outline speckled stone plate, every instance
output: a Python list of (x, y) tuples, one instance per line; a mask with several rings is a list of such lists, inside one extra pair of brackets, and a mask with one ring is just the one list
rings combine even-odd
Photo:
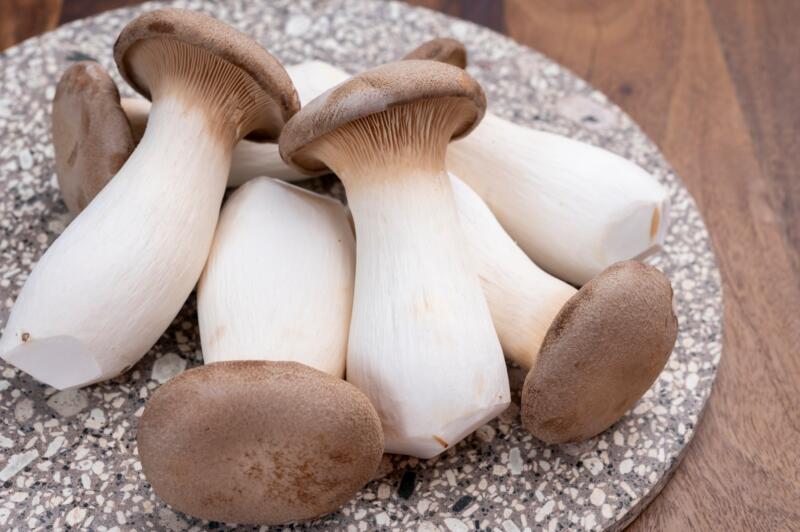
[[(173, 5), (205, 11), (252, 35), (286, 64), (318, 58), (355, 72), (398, 57), (431, 36), (453, 36), (465, 42), (470, 52), (470, 72), (484, 85), (493, 112), (514, 121), (599, 145), (630, 158), (653, 173), (671, 191), (672, 223), (664, 252), (650, 260), (670, 276), (675, 291), (680, 330), (676, 348), (660, 378), (633, 410), (603, 434), (579, 445), (546, 446), (521, 430), (517, 405), (435, 460), (422, 461), (400, 457), (385, 457), (379, 476), (338, 512), (297, 528), (349, 530), (399, 529), (434, 530), (502, 529), (508, 532), (537, 529), (619, 529), (631, 521), (666, 483), (688, 445), (712, 387), (721, 352), (722, 306), (720, 280), (705, 227), (692, 199), (658, 151), (627, 116), (581, 80), (548, 59), (489, 30), (432, 12), (396, 3), (359, 0), (247, 2), (178, 1)], [(174, 511), (157, 499), (144, 477), (136, 455), (135, 431), (146, 400), (160, 384), (187, 368), (202, 363), (193, 297), (154, 349), (126, 375), (114, 381), (76, 391), (56, 392), (0, 361), (0, 529), (83, 528), (96, 530), (203, 529), (213, 526)], [(112, 72), (124, 95), (134, 95), (117, 74), (110, 50), (125, 22), (158, 4), (147, 4), (72, 23), (0, 54), (0, 319), (5, 324), (10, 307), (35, 261), (70, 221), (56, 185), (49, 127), (50, 103), (59, 74), (73, 61), (92, 57)], [(341, 192), (333, 179), (311, 182), (313, 188)], [(522, 377), (512, 370), (512, 380), (519, 384)]]

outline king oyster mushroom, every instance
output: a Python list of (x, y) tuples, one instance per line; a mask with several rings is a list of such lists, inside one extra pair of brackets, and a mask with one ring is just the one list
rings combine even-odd
[(355, 243), (344, 208), (339, 202), (276, 180), (257, 177), (234, 192), (224, 206), (206, 267), (198, 287), (198, 313), (205, 366), (189, 370), (158, 389), (148, 402), (138, 430), (138, 447), (144, 473), (158, 495), (176, 509), (209, 520), (253, 524), (280, 524), (309, 519), (336, 510), (373, 477), (383, 454), (383, 437), (379, 417), (364, 394), (343, 380), (355, 265)]
[(64, 231), (37, 263), (17, 298), (0, 343), (2, 358), (47, 384), (59, 389), (82, 386), (109, 378), (126, 370), (149, 350), (177, 314), (201, 274), (211, 244), (228, 175), (234, 145), (243, 137), (275, 142), (285, 122), (300, 106), (287, 72), (266, 50), (237, 30), (202, 14), (169, 8), (147, 13), (127, 24), (114, 45), (115, 60), (123, 76), (135, 89), (153, 100), (148, 126), (141, 141), (115, 177)]
[(509, 387), (502, 353), (473, 264), (467, 255), (444, 163), (448, 141), (467, 134), (480, 120), (486, 105), (481, 87), (463, 69), (433, 61), (399, 61), (367, 71), (334, 88), (307, 104), (285, 127), (280, 139), (280, 152), (285, 162), (311, 175), (330, 169), (342, 179), (355, 223), (357, 258), (354, 298), (347, 361), (347, 379), (365, 392), (377, 409), (383, 425), (387, 451), (427, 458), (440, 454), (505, 409), (509, 402)]
[(522, 421), (532, 434), (551, 444), (583, 440), (601, 432), (619, 419), (650, 387), (665, 365), (676, 341), (677, 321), (673, 310), (671, 285), (666, 276), (655, 268), (632, 260), (615, 263), (578, 290), (543, 271), (527, 257), (500, 225), (488, 207), (468, 185), (451, 175), (451, 180), (466, 243), (475, 262), (499, 338), (507, 357), (529, 371), (522, 392)]

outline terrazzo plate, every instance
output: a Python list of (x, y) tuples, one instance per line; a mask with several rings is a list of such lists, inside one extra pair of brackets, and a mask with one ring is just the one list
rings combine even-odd
[[(338, 512), (296, 528), (366, 531), (380, 529), (450, 530), (619, 529), (634, 519), (670, 478), (691, 439), (712, 386), (721, 353), (722, 307), (720, 280), (705, 227), (691, 197), (654, 146), (622, 112), (584, 82), (546, 58), (487, 29), (399, 3), (366, 0), (296, 1), (268, 2), (179, 1), (172, 5), (203, 11), (227, 22), (256, 38), (286, 64), (319, 58), (355, 72), (400, 56), (432, 36), (453, 36), (465, 42), (470, 54), (470, 72), (484, 85), (492, 111), (516, 122), (565, 135), (610, 149), (642, 165), (671, 191), (672, 223), (663, 252), (650, 261), (668, 274), (674, 287), (680, 330), (676, 347), (659, 380), (624, 418), (601, 435), (579, 445), (546, 446), (521, 430), (517, 405), (439, 458), (426, 461), (385, 456), (379, 476)], [(202, 364), (193, 297), (154, 349), (126, 375), (114, 381), (76, 391), (56, 392), (0, 361), (0, 529), (183, 530), (227, 527), (195, 520), (168, 507), (155, 496), (140, 470), (135, 441), (137, 423), (148, 398), (159, 385), (186, 368)], [(94, 57), (114, 75), (124, 95), (134, 95), (117, 74), (110, 50), (119, 31), (131, 18), (160, 4), (147, 4), (72, 23), (0, 54), (0, 295), (0, 321), (5, 324), (11, 305), (35, 261), (70, 221), (56, 186), (49, 128), (50, 103), (59, 74), (73, 61)], [(334, 178), (310, 182), (312, 188), (342, 193)], [(522, 376), (512, 370), (513, 381), (520, 384)]]

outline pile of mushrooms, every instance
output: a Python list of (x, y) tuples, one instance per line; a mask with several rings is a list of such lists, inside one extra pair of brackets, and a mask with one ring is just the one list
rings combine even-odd
[[(244, 34), (200, 13), (166, 8), (139, 16), (123, 29), (112, 50), (121, 75), (144, 98), (122, 99), (112, 78), (97, 63), (79, 62), (64, 71), (54, 97), (52, 118), (57, 177), (66, 204), (76, 217), (36, 264), (15, 303), (0, 342), (1, 357), (47, 385), (64, 390), (107, 380), (128, 370), (156, 343), (196, 286), (203, 366), (188, 370), (160, 387), (149, 400), (138, 426), (138, 450), (145, 475), (157, 494), (177, 509), (208, 520), (278, 525), (311, 519), (336, 510), (375, 476), (384, 451), (428, 459), (450, 449), (506, 409), (512, 399), (506, 362), (528, 371), (521, 393), (521, 426), (546, 443), (588, 439), (616, 423), (652, 385), (667, 361), (678, 333), (670, 283), (664, 274), (638, 260), (660, 248), (668, 225), (668, 194), (643, 169), (605, 150), (552, 134), (531, 130), (489, 114), (482, 86), (466, 72), (466, 49), (454, 39), (430, 40), (400, 60), (354, 75), (319, 61), (284, 68), (272, 55)], [(334, 172), (344, 184), (348, 205), (284, 182)], [(238, 187), (223, 203), (226, 187)]]

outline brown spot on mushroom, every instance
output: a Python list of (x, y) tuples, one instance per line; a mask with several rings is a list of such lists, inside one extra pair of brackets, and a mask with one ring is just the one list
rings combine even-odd
[(22, 332), (21, 337), (21, 341), (24, 343), (29, 342), (31, 337), (30, 333), (26, 332)]
[(657, 234), (660, 222), (660, 213), (658, 208), (654, 208), (650, 229), (650, 239), (655, 238)]
[(588, 283), (566, 303), (555, 319), (545, 338), (536, 364), (526, 377), (521, 400), (523, 425), (535, 436), (549, 443), (578, 441), (598, 434), (618, 420), (646, 391), (655, 380), (668, 359), (676, 340), (677, 322), (672, 306), (672, 289), (666, 276), (655, 268), (633, 261), (626, 261), (612, 265)]
[(433, 439), (439, 444), (446, 449), (449, 445), (449, 443), (445, 440), (439, 436), (435, 435), (433, 435)]
[(163, 21), (155, 21), (150, 23), (147, 27), (150, 32), (156, 33), (169, 34), (174, 33), (175, 29), (173, 25), (167, 22)]

